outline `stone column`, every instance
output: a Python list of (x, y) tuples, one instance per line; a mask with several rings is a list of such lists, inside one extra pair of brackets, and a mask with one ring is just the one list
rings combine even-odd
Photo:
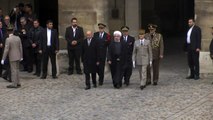
[(137, 37), (138, 33), (138, 31), (140, 28), (140, 22), (141, 24), (140, 19), (140, 1), (138, 0), (125, 0), (125, 22), (128, 27), (130, 27), (130, 32), (129, 30), (131, 36)]
[(212, 15), (213, 7), (213, 1), (211, 0), (195, 0), (195, 8), (196, 24), (201, 27), (202, 31), (202, 52), (200, 54), (200, 69), (201, 75), (205, 75), (211, 73), (213, 73), (213, 66), (212, 61), (209, 56), (209, 48), (210, 42), (212, 39), (211, 30), (210, 26), (211, 28), (213, 25), (212, 21), (213, 17)]

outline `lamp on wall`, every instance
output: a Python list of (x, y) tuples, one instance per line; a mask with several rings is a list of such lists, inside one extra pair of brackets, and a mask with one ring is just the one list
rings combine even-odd
[(119, 17), (119, 9), (117, 7), (117, 0), (114, 0), (114, 7), (111, 12), (111, 14), (113, 19), (118, 19)]

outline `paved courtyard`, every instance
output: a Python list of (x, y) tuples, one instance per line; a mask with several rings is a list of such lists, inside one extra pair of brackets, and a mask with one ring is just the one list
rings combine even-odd
[(185, 78), (187, 74), (185, 59), (180, 59), (179, 57), (185, 58), (185, 55), (169, 55), (162, 61), (159, 85), (157, 86), (149, 86), (142, 91), (139, 88), (139, 80), (137, 71), (134, 70), (131, 80), (131, 85), (118, 90), (112, 87), (110, 74), (106, 73), (106, 78), (104, 86), (93, 88), (88, 91), (84, 91), (84, 77), (77, 75), (69, 76), (65, 74), (60, 75), (58, 80), (52, 80), (51, 77), (45, 80), (39, 79), (28, 73), (21, 73), (22, 87), (18, 89), (8, 89), (5, 87), (9, 83), (0, 78), (0, 120), (213, 120), (213, 85), (211, 85), (213, 76), (209, 76), (198, 81), (190, 80), (186, 80)]

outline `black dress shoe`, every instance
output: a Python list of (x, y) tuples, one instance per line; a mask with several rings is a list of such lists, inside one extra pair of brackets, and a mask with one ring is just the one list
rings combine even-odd
[(28, 73), (32, 73), (34, 71), (32, 70), (28, 70)]
[(7, 77), (2, 77), (3, 79), (9, 82), (12, 82), (10, 78), (9, 80)]
[(95, 84), (92, 86), (95, 88), (97, 88), (97, 85)]
[(187, 79), (194, 79), (194, 76), (189, 76), (187, 77), (185, 78)]
[(72, 72), (68, 72), (68, 75), (72, 75), (74, 73)]
[(140, 89), (142, 90), (147, 86), (140, 86)]
[(52, 76), (53, 79), (57, 79), (59, 77), (55, 76)]
[(77, 72), (77, 74), (82, 75), (84, 73), (80, 72)]
[(90, 86), (88, 86), (84, 89), (87, 90), (91, 89), (90, 88)]
[(21, 87), (21, 84), (17, 84), (17, 87)]
[(153, 85), (156, 86), (158, 85), (157, 82), (154, 82)]
[(102, 86), (103, 84), (103, 82), (99, 82), (99, 86)]
[(37, 75), (37, 73), (32, 74), (35, 75)]
[(46, 76), (43, 76), (39, 79), (46, 79)]
[(199, 76), (195, 76), (194, 79), (195, 80), (199, 80), (201, 78)]
[(151, 82), (147, 82), (146, 85), (151, 85)]
[(7, 88), (18, 88), (18, 86), (10, 85), (8, 85)]

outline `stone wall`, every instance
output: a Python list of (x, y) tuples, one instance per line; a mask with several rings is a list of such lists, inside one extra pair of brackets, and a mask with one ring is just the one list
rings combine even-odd
[(97, 24), (100, 22), (102, 22), (108, 25), (108, 1), (106, 0), (83, 0), (60, 0), (58, 1), (59, 7), (59, 13), (58, 11), (59, 17), (59, 26), (60, 44), (60, 49), (65, 49), (66, 47), (66, 43), (64, 39), (64, 35), (65, 33), (66, 27), (70, 26), (70, 22), (71, 18), (76, 17), (78, 20), (78, 24), (84, 28), (84, 32), (86, 32), (88, 30), (97, 31)]

